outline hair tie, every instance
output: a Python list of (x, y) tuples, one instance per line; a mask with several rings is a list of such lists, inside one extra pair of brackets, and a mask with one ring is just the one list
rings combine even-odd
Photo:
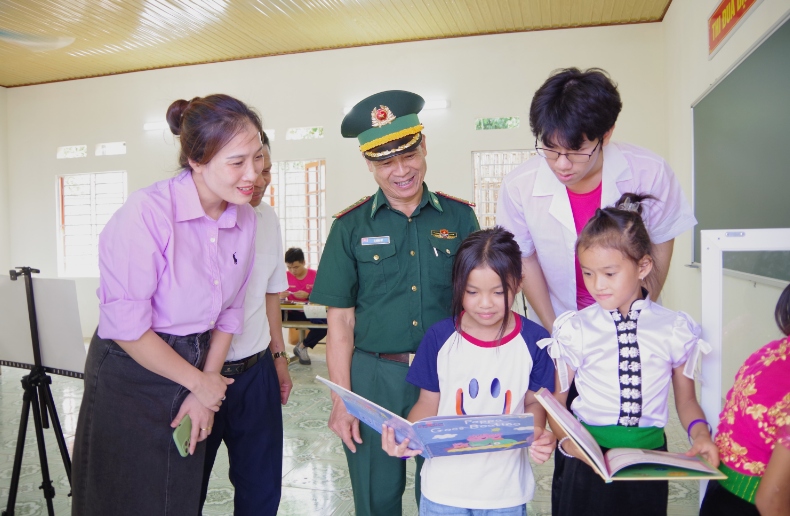
[(618, 204), (618, 209), (625, 211), (634, 212), (638, 212), (639, 207), (640, 203), (638, 202), (631, 202), (630, 197), (626, 197), (622, 204)]

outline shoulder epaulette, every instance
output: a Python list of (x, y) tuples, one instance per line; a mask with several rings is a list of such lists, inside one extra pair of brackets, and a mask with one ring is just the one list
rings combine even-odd
[(435, 193), (445, 198), (447, 198), (467, 205), (471, 207), (475, 207), (476, 206), (474, 202), (471, 202), (445, 193), (440, 191), (436, 191)]
[(336, 218), (340, 218), (345, 215), (352, 211), (361, 206), (371, 199), (371, 196), (366, 196), (344, 209), (337, 213), (332, 217)]

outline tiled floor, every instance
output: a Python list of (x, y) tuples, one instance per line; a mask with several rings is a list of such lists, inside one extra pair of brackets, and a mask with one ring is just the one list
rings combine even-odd
[[(311, 351), (312, 366), (304, 366), (294, 363), (290, 369), (295, 385), (289, 403), (283, 410), (285, 425), (285, 450), (283, 462), (283, 494), (279, 515), (354, 515), (351, 488), (341, 443), (326, 426), (331, 406), (328, 391), (314, 380), (315, 375), (328, 376), (322, 345), (315, 351)], [(22, 402), (21, 377), (26, 373), (22, 370), (3, 367), (0, 379), (0, 506), (6, 508)], [(15, 514), (19, 516), (46, 514), (45, 500), (40, 489), (41, 478), (31, 414)], [(69, 447), (72, 441), (82, 392), (81, 381), (53, 375), (53, 393)], [(220, 449), (212, 476), (207, 503), (203, 511), (206, 516), (232, 515), (233, 488), (227, 479), (227, 455)], [(69, 486), (52, 431), (46, 430), (47, 451), (51, 476), (56, 490), (55, 513), (59, 515), (70, 514)], [(697, 515), (698, 484), (694, 482), (670, 482), (670, 515)], [(534, 499), (528, 506), (528, 515), (549, 515), (552, 460), (541, 466), (534, 466), (537, 485)], [(670, 450), (687, 450), (686, 437), (671, 409), (672, 420), (667, 432)], [(409, 461), (407, 490), (404, 496), (404, 515), (417, 515), (413, 489), (414, 461)]]

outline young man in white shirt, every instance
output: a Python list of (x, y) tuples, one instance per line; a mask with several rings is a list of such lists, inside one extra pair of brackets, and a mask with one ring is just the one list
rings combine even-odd
[(282, 332), (279, 293), (288, 287), (284, 263), (280, 225), (273, 207), (261, 202), (265, 190), (271, 181), (271, 169), (270, 146), (268, 137), (263, 133), (264, 170), (254, 184), (253, 197), (250, 204), (254, 207), (257, 218), (255, 249), (255, 259), (244, 302), (244, 329), (242, 334), (234, 336), (221, 374), (235, 380), (226, 391), (226, 399), (214, 417), (214, 422), (208, 436), (201, 500), (201, 511), (206, 499), (210, 475), (219, 446), (224, 440), (229, 454), (229, 478), (235, 489), (234, 500), (234, 516), (273, 516), (277, 513), (281, 494), (283, 440), (283, 427), (281, 405), (286, 405), (292, 386)]
[[(530, 123), (538, 155), (510, 172), (502, 182), (497, 209), (497, 223), (513, 233), (522, 253), (523, 273), (522, 289), (531, 308), (529, 317), (551, 331), (555, 318), (566, 311), (581, 309), (595, 303), (584, 285), (575, 249), (576, 237), (597, 209), (611, 205), (625, 193), (648, 194), (654, 197), (643, 209), (643, 218), (654, 247), (653, 251), (655, 279), (647, 288), (652, 299), (658, 299), (669, 269), (675, 237), (696, 225), (693, 213), (671, 168), (660, 156), (638, 146), (610, 141), (622, 104), (617, 87), (603, 70), (567, 68), (554, 72), (535, 93), (530, 108)], [(552, 509), (557, 510), (564, 457), (557, 452), (552, 490)], [(566, 400), (569, 408), (577, 394), (573, 384)]]
[[(641, 147), (610, 141), (622, 105), (617, 88), (603, 70), (591, 69), (584, 71), (571, 68), (557, 71), (537, 91), (531, 103), (530, 122), (539, 155), (516, 168), (505, 177), (501, 187), (497, 211), (497, 223), (513, 233), (521, 248), (524, 273), (523, 290), (532, 309), (529, 317), (550, 331), (555, 317), (565, 311), (581, 309), (593, 302), (585, 295), (574, 247), (577, 235), (596, 208), (609, 206), (627, 192), (653, 195), (655, 200), (647, 203), (645, 222), (655, 247), (655, 267), (658, 272), (655, 284), (647, 285), (652, 299), (657, 299), (663, 286), (670, 263), (675, 237), (697, 224), (692, 211), (671, 168), (661, 157)], [(582, 209), (585, 204), (593, 207), (592, 211)]]

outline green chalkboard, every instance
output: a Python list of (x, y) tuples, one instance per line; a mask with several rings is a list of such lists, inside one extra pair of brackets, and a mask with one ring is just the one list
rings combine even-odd
[[(693, 107), (694, 147), (694, 210), (699, 223), (695, 229), (694, 261), (700, 262), (700, 229), (790, 228), (790, 23), (786, 22)], [(790, 252), (725, 253), (724, 268), (790, 281)]]

